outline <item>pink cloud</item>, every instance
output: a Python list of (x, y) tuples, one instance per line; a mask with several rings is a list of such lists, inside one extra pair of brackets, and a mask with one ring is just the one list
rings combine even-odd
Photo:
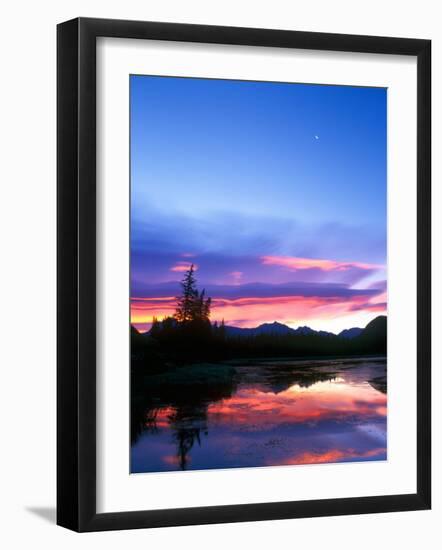
[(185, 272), (189, 270), (191, 266), (192, 264), (196, 272), (198, 268), (198, 265), (194, 264), (189, 263), (191, 262), (182, 261), (180, 261), (175, 265), (170, 268), (170, 271), (177, 272)]
[(293, 271), (316, 269), (327, 272), (336, 271), (340, 272), (352, 269), (369, 270), (383, 269), (384, 265), (356, 262), (346, 262), (324, 259), (317, 259), (296, 257), (284, 256), (264, 256), (260, 258), (264, 265), (274, 265), (284, 267)]
[(235, 284), (240, 284), (242, 276), (243, 276), (243, 272), (239, 271), (234, 271), (229, 274), (231, 275), (233, 279)]

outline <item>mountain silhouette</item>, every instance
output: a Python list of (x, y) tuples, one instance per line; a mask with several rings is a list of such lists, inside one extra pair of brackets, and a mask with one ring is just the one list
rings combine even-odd
[(363, 348), (372, 350), (375, 352), (385, 352), (387, 345), (387, 316), (378, 316), (370, 322), (367, 325), (363, 330), (360, 335), (353, 339)]
[(342, 338), (350, 339), (354, 338), (358, 336), (362, 333), (364, 329), (357, 327), (352, 327), (354, 328), (346, 329), (343, 330), (337, 335)]
[(302, 326), (295, 329), (293, 331), (294, 333), (301, 336), (316, 335), (324, 336), (326, 337), (331, 336), (335, 336), (333, 333), (321, 330), (320, 331), (316, 331), (307, 326)]
[(386, 335), (387, 325), (387, 316), (378, 316), (367, 324), (367, 325), (363, 331), (362, 335), (368, 336), (367, 335), (379, 337), (381, 335)]
[(265, 323), (258, 326), (254, 328), (243, 328), (232, 326), (226, 326), (225, 329), (227, 336), (243, 336), (250, 337), (248, 336), (266, 335), (280, 335), (295, 334), (296, 332), (295, 330), (281, 323), (274, 321), (276, 322), (270, 323)]
[[(387, 330), (382, 325), (382, 321), (374, 324), (374, 330), (371, 325), (378, 319), (386, 319), (386, 317), (378, 317), (367, 325), (366, 329), (355, 327), (341, 331), (338, 335), (330, 332), (321, 330), (317, 331), (307, 326), (301, 326), (295, 329), (279, 322), (265, 323), (253, 328), (244, 328), (228, 325), (225, 326), (227, 336), (246, 337), (261, 335), (286, 335), (311, 336), (338, 337), (348, 339), (352, 339), (361, 335), (368, 328), (368, 334), (376, 332), (378, 336), (383, 330)], [(386, 328), (386, 320), (385, 325)]]

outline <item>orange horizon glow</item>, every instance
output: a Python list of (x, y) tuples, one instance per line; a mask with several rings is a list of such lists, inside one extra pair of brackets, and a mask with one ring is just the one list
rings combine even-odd
[[(380, 297), (373, 298), (363, 295), (348, 297), (314, 297), (292, 296), (268, 297), (252, 297), (231, 299), (225, 298), (213, 298), (211, 318), (219, 322), (223, 319), (226, 324), (244, 328), (252, 328), (264, 323), (277, 321), (285, 324), (293, 328), (307, 324), (317, 330), (329, 330), (333, 332), (338, 332), (344, 328), (366, 325), (375, 316), (386, 312), (386, 306), (385, 301), (379, 301)], [(166, 317), (174, 315), (176, 306), (176, 297), (171, 296), (153, 298), (135, 297), (131, 299), (131, 323), (141, 330), (147, 330), (155, 317), (160, 320)]]

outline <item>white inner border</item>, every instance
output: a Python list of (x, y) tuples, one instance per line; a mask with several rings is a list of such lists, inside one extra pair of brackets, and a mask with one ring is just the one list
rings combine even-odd
[[(416, 492), (416, 136), (416, 59), (411, 57), (217, 45), (122, 39), (100, 38), (97, 42), (97, 356), (97, 513), (106, 512), (216, 505), (412, 493)], [(388, 87), (388, 461), (376, 462), (254, 468), (129, 475), (129, 340), (128, 319), (129, 297), (129, 74), (140, 74), (372, 86)]]

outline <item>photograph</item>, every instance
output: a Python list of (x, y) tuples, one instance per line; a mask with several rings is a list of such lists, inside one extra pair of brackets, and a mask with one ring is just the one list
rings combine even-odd
[(130, 474), (217, 469), (279, 467), (358, 462), (362, 463), (388, 460), (387, 431), (387, 88), (286, 82), (256, 81), (133, 74), (129, 75), (130, 161), (130, 314)]

